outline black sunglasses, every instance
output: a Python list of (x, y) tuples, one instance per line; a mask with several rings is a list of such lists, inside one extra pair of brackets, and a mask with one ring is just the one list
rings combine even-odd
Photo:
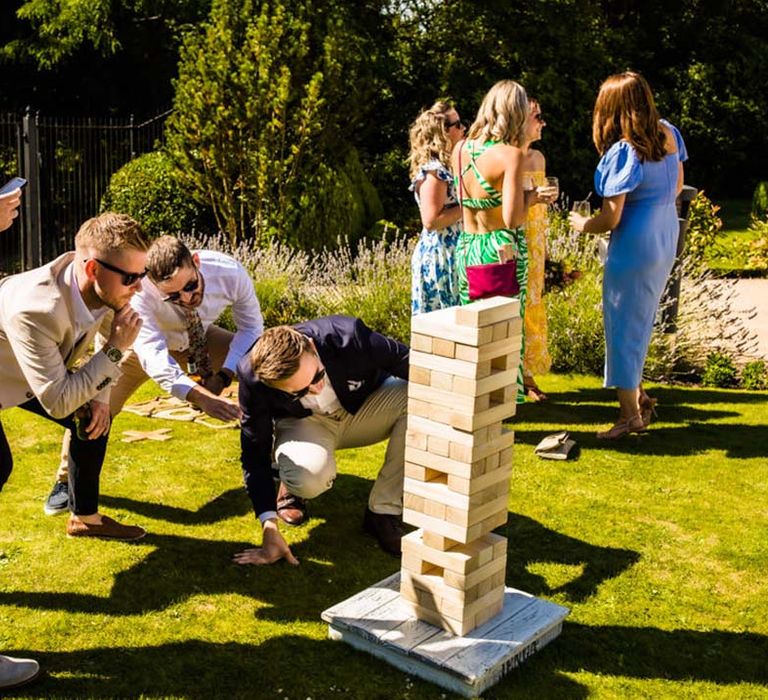
[(163, 302), (175, 302), (180, 300), (182, 292), (188, 294), (194, 292), (198, 289), (200, 281), (199, 275), (196, 269), (195, 279), (191, 280), (178, 291), (169, 294), (163, 298)]
[(293, 392), (286, 392), (291, 396), (293, 400), (298, 400), (306, 396), (309, 392), (311, 387), (315, 385), (324, 379), (326, 375), (326, 371), (325, 368), (320, 368), (313, 377), (309, 385), (300, 390)]
[(461, 119), (457, 119), (457, 120), (450, 122), (446, 121), (445, 124), (445, 129), (449, 129), (453, 127), (457, 127), (466, 129), (466, 125)]
[(98, 263), (105, 268), (113, 272), (121, 275), (121, 281), (124, 286), (128, 287), (133, 285), (138, 281), (144, 278), (147, 274), (147, 269), (140, 273), (134, 273), (128, 272), (118, 267), (97, 258), (92, 258)]

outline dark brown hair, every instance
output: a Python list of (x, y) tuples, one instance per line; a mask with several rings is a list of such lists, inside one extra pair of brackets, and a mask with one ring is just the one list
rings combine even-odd
[(602, 155), (616, 142), (623, 139), (632, 145), (642, 160), (659, 161), (666, 155), (665, 134), (660, 122), (653, 95), (647, 82), (640, 74), (633, 72), (623, 72), (609, 77), (602, 83), (595, 105), (593, 115), (593, 140), (598, 152)]
[(162, 282), (171, 278), (178, 269), (187, 266), (194, 266), (192, 255), (186, 245), (177, 238), (169, 235), (165, 235), (156, 239), (149, 248), (146, 260), (146, 268), (150, 279), (154, 282)]

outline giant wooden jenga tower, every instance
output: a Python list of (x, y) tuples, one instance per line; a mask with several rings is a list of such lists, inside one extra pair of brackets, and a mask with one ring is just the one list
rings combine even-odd
[(506, 522), (514, 433), (503, 428), (502, 421), (515, 414), (522, 331), (518, 300), (497, 297), (462, 306), (414, 316), (412, 321), (403, 520), (420, 528), (402, 539), (401, 595), (415, 616), (461, 636), (501, 612), (505, 594), (506, 539), (491, 531)]

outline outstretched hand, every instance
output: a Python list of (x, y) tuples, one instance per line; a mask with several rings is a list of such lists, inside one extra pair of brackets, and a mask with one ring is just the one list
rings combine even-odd
[(289, 547), (279, 531), (276, 523), (268, 521), (264, 525), (264, 529), (262, 547), (248, 549), (234, 555), (233, 561), (238, 564), (268, 565), (285, 558), (288, 563), (295, 566), (299, 565), (299, 561), (292, 553)]

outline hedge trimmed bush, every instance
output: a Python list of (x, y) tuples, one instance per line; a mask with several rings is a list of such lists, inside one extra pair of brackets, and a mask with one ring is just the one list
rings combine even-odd
[(101, 202), (101, 211), (116, 211), (130, 215), (140, 223), (149, 237), (154, 238), (164, 234), (188, 233), (199, 228), (203, 219), (202, 210), (186, 193), (175, 174), (171, 159), (162, 150), (136, 157), (113, 174)]

